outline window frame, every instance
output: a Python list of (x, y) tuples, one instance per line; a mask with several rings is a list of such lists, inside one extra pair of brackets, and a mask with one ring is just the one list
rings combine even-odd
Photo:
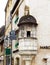
[(31, 31), (27, 31), (27, 37), (31, 37)]

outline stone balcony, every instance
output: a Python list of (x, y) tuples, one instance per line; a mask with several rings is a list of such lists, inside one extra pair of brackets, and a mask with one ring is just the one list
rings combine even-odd
[(37, 54), (37, 49), (38, 51), (37, 46), (37, 39), (29, 38), (23, 38), (25, 39), (20, 39), (19, 42), (19, 50), (20, 54)]

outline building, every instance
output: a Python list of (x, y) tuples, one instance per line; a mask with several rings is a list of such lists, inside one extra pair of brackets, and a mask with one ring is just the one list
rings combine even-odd
[(49, 23), (50, 19), (50, 1), (46, 0), (37, 0), (39, 1), (35, 0), (12, 0), (12, 7), (11, 11), (12, 17), (12, 21), (11, 26), (12, 24), (12, 29), (10, 30), (9, 28), (10, 32), (12, 30), (14, 30), (17, 38), (15, 39), (17, 40), (13, 40), (12, 43), (12, 61), (13, 65), (34, 65), (32, 64), (37, 65), (50, 65), (50, 28), (49, 30), (50, 26), (50, 21)]
[(5, 26), (2, 26), (0, 29), (0, 65), (3, 65), (4, 63), (4, 38)]
[(4, 45), (4, 51), (5, 49), (4, 58), (4, 65), (9, 65), (10, 63), (9, 59), (10, 61), (10, 42), (9, 35), (11, 30), (11, 26), (10, 15), (11, 10), (12, 6), (12, 0), (8, 0), (5, 8), (5, 35), (4, 42), (5, 40)]

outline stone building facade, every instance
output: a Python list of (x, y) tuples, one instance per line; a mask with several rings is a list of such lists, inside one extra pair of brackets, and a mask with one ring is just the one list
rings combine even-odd
[[(12, 58), (13, 60), (12, 61), (13, 65), (34, 65), (32, 64), (37, 65), (50, 65), (50, 21), (49, 23), (50, 19), (50, 1), (48, 0), (37, 0), (39, 1), (35, 0), (12, 0), (12, 6), (11, 10), (12, 18), (12, 30), (14, 30), (16, 34), (16, 40), (13, 40), (12, 43)], [(9, 30), (11, 31), (10, 28)]]
[(10, 42), (9, 39), (10, 41), (9, 36), (11, 30), (11, 26), (10, 15), (11, 10), (12, 6), (12, 0), (7, 0), (7, 3), (5, 9), (5, 32), (4, 45), (4, 65), (9, 65), (10, 63)]

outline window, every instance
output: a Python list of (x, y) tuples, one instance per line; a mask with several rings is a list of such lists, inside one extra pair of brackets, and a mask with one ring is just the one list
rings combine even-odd
[(6, 65), (10, 65), (10, 60), (11, 60), (10, 56), (6, 56)]
[(30, 37), (30, 31), (27, 31), (27, 37)]
[(44, 58), (43, 60), (45, 64), (46, 65), (47, 65), (47, 58)]
[(16, 65), (19, 65), (19, 58), (16, 58)]
[(25, 12), (24, 13), (25, 15), (29, 15), (29, 7), (27, 6), (26, 5), (24, 10)]

